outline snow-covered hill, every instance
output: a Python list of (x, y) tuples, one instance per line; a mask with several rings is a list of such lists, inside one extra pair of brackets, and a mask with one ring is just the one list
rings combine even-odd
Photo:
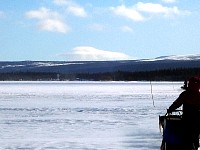
[(171, 69), (180, 68), (200, 68), (200, 55), (189, 55), (187, 56), (166, 56), (158, 57), (154, 59), (133, 60), (115, 61), (82, 61), (78, 62), (56, 61), (22, 61), (4, 62), (0, 62), (0, 73), (11, 72), (44, 72), (65, 73), (88, 73), (101, 72), (124, 71), (148, 71), (173, 68)]
[(177, 55), (179, 56), (175, 55), (167, 56), (163, 56), (155, 58), (155, 60), (184, 60), (182, 61), (189, 60), (200, 60), (200, 54), (198, 55)]

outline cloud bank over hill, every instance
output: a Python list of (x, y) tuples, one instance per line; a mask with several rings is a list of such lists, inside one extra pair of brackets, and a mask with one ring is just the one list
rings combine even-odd
[(64, 60), (73, 61), (78, 61), (76, 60), (85, 61), (101, 61), (118, 60), (123, 60), (132, 59), (131, 57), (123, 53), (117, 52), (115, 52), (103, 50), (88, 46), (80, 46), (72, 49), (70, 53), (61, 54), (60, 56), (64, 57), (66, 59)]

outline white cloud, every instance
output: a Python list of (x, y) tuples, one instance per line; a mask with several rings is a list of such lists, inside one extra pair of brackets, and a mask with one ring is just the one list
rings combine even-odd
[(59, 16), (59, 14), (55, 12), (53, 12), (48, 9), (44, 7), (41, 8), (37, 10), (33, 10), (26, 13), (26, 16), (29, 18), (33, 18), (41, 20), (49, 18), (52, 18), (57, 19)]
[(87, 17), (87, 14), (84, 8), (80, 6), (71, 0), (54, 0), (54, 2), (53, 0), (54, 4), (57, 4), (55, 5), (66, 7), (66, 11), (73, 14), (74, 15), (80, 17)]
[(125, 17), (130, 19), (134, 21), (143, 21), (146, 19), (133, 7), (131, 7), (129, 8), (123, 5), (116, 7), (111, 7), (111, 10), (117, 15)]
[(56, 12), (54, 12), (46, 8), (43, 7), (37, 10), (33, 10), (26, 13), (26, 17), (30, 19), (34, 19), (38, 20), (38, 28), (41, 30), (51, 31), (56, 32), (67, 33), (69, 31), (69, 27), (66, 25), (62, 19), (62, 17)]
[(52, 31), (65, 33), (69, 30), (67, 26), (66, 28), (66, 25), (62, 22), (58, 20), (45, 19), (47, 20), (43, 20), (43, 21), (39, 23), (39, 28), (42, 30)]
[(175, 0), (162, 0), (163, 2), (168, 3), (173, 3), (177, 1)]
[(86, 17), (87, 15), (87, 14), (83, 8), (78, 6), (70, 6), (69, 8), (68, 6), (68, 11), (75, 15), (76, 16), (82, 17)]
[[(167, 7), (160, 4), (152, 3), (148, 3), (138, 2), (138, 3), (134, 5), (131, 7), (127, 7), (123, 5), (118, 6), (116, 7), (112, 7), (111, 10), (112, 10), (114, 14), (125, 17), (137, 22), (142, 21), (148, 20), (148, 18), (155, 16), (153, 15), (158, 15), (166, 17), (171, 17), (188, 14), (190, 13), (189, 11), (179, 10), (179, 8), (175, 6), (173, 7)], [(169, 3), (169, 0), (168, 1)]]
[(133, 29), (131, 27), (127, 26), (123, 26), (122, 28), (121, 26), (121, 30), (124, 32), (128, 32), (132, 33), (133, 31)]
[(175, 15), (179, 15), (181, 13), (179, 9), (176, 6), (172, 7), (165, 7), (160, 4), (148, 3), (146, 3), (138, 2), (136, 5), (137, 10), (141, 12), (152, 13), (159, 14), (163, 14), (165, 16)]
[(77, 47), (73, 48), (71, 53), (68, 53), (63, 55), (65, 58), (66, 59), (70, 61), (97, 61), (120, 60), (124, 60), (131, 59), (131, 57), (123, 53), (117, 52), (108, 51), (97, 49), (93, 47), (87, 46), (79, 46), (81, 47)]

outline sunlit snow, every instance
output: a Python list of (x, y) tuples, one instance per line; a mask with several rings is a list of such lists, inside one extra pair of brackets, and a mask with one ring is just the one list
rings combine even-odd
[[(158, 121), (158, 116), (166, 113), (166, 109), (178, 95), (181, 91), (182, 82), (152, 82), (152, 94), (151, 87), (149, 82), (0, 82), (0, 149), (13, 149), (17, 150), (26, 149), (35, 149), (39, 150), (46, 149), (60, 149), (64, 150), (68, 149), (83, 150), (134, 150), (158, 150), (161, 144), (162, 136), (159, 130)], [(152, 105), (154, 100), (155, 107)]]

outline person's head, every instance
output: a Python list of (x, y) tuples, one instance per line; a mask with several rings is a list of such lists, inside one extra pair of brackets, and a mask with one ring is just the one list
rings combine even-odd
[(191, 77), (188, 81), (188, 85), (187, 89), (200, 93), (200, 77), (196, 76), (195, 77)]

